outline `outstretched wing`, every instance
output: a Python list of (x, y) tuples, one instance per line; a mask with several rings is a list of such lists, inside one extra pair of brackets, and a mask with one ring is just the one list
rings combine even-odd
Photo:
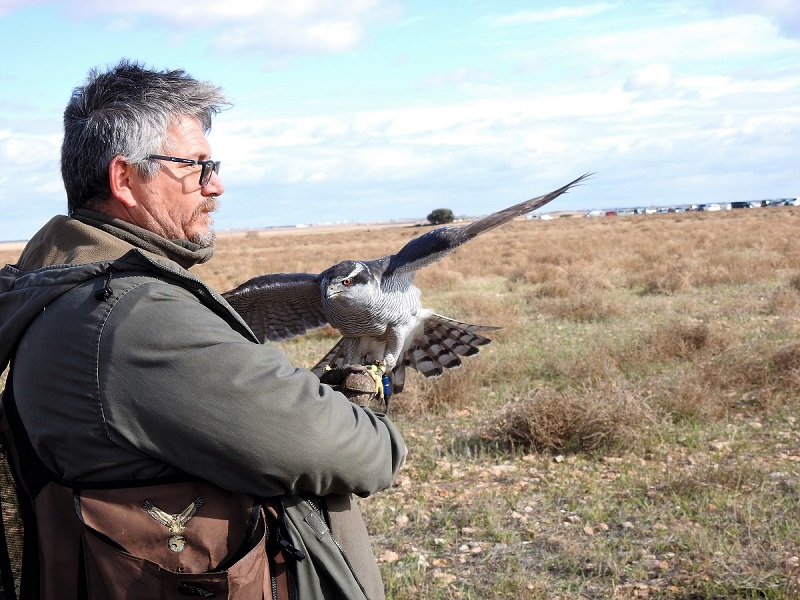
[(481, 218), (463, 226), (454, 226), (438, 228), (411, 240), (398, 252), (391, 257), (386, 275), (395, 275), (412, 272), (438, 261), (458, 247), (476, 236), (495, 228), (519, 216), (526, 214), (543, 206), (564, 193), (590, 176), (592, 174), (585, 174), (560, 188), (547, 194), (523, 202)]
[(318, 275), (305, 273), (279, 273), (254, 277), (236, 288), (227, 292), (222, 295), (250, 327), (262, 343), (266, 340), (277, 341), (305, 334), (307, 330), (319, 327), (328, 322), (321, 305), (321, 295)]
[(175, 516), (177, 521), (179, 525), (183, 526), (193, 517), (196, 512), (198, 508), (204, 504), (204, 499), (199, 495), (192, 503), (183, 510), (180, 514)]
[(153, 505), (150, 500), (145, 500), (142, 504), (142, 508), (156, 521), (169, 528), (175, 524), (175, 517), (172, 515)]

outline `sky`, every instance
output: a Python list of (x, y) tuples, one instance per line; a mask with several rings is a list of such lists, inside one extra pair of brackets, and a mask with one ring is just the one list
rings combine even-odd
[(217, 231), (307, 224), (369, 222), (424, 218), (435, 208), (449, 208), (458, 216), (480, 216), (554, 189), (586, 172), (596, 173), (589, 181), (551, 203), (541, 212), (800, 197), (800, 3), (795, 0), (556, 1), (384, 0), (194, 0), (190, 2), (99, 0), (57, 1), (0, 0), (0, 241), (26, 240), (54, 215), (67, 212), (60, 172), (61, 115), (73, 89), (85, 82), (90, 68), (104, 69), (126, 58), (156, 69), (179, 69), (223, 87), (233, 106), (216, 117), (209, 139), (226, 190), (215, 218)]

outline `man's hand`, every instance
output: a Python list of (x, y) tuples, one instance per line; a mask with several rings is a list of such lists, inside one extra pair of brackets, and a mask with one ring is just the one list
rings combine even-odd
[(326, 369), (319, 380), (347, 396), (350, 401), (363, 407), (369, 408), (374, 411), (384, 413), (388, 410), (388, 399), (384, 397), (382, 382), (383, 371), (377, 366), (348, 365)]

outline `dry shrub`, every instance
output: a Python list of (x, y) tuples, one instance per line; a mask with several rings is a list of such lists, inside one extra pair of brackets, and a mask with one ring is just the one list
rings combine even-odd
[(486, 427), (484, 437), (491, 441), (526, 447), (542, 451), (567, 452), (594, 451), (611, 448), (630, 448), (641, 438), (648, 424), (654, 422), (654, 416), (646, 401), (640, 396), (629, 390), (612, 387), (586, 387), (559, 391), (548, 388), (537, 390), (530, 396), (507, 405), (495, 420)]
[(507, 276), (510, 281), (515, 283), (519, 282), (523, 282), (531, 284), (541, 284), (553, 281), (562, 280), (566, 278), (569, 271), (562, 266), (547, 264), (528, 264), (511, 270)]
[(772, 377), (773, 384), (779, 386), (795, 391), (800, 383), (800, 342), (792, 342), (781, 347), (772, 354), (769, 359), (769, 367)]
[(652, 394), (653, 408), (666, 417), (673, 421), (681, 421), (685, 419), (702, 421), (721, 418), (728, 413), (731, 403), (731, 397), (722, 389), (710, 384), (703, 369), (695, 369), (669, 373), (648, 380), (648, 388)]
[(784, 315), (794, 313), (800, 304), (800, 298), (796, 289), (792, 287), (784, 287), (782, 286), (772, 292), (766, 303), (765, 312), (769, 315)]
[(768, 358), (770, 351), (764, 344), (754, 343), (743, 343), (730, 346), (702, 367), (707, 386), (721, 390), (734, 390), (741, 393), (750, 390), (767, 388), (770, 380), (770, 370)]
[(614, 286), (607, 277), (591, 269), (567, 271), (560, 268), (540, 269), (541, 273), (549, 272), (547, 277), (539, 277), (538, 285), (529, 293), (528, 298), (563, 298), (571, 296), (584, 295), (590, 293), (612, 290)]
[(800, 273), (793, 273), (788, 279), (788, 284), (791, 289), (797, 292), (800, 292)]
[(610, 381), (619, 378), (622, 374), (616, 361), (603, 343), (596, 345), (589, 343), (576, 353), (557, 353), (545, 356), (532, 376), (555, 382), (565, 382), (571, 385), (578, 385), (588, 382)]
[(436, 290), (443, 291), (449, 291), (463, 287), (465, 277), (462, 272), (447, 268), (441, 264), (437, 264), (420, 271), (415, 277), (414, 284), (421, 289), (428, 291), (432, 291)]
[(466, 291), (450, 299), (450, 304), (444, 315), (458, 320), (482, 325), (495, 326), (504, 326), (514, 321), (518, 317), (519, 308), (517, 303), (510, 301), (502, 294), (496, 293), (490, 294)]
[(800, 385), (800, 344), (796, 343), (787, 344), (775, 350), (774, 343), (768, 340), (756, 340), (730, 347), (702, 367), (703, 383), (711, 393), (724, 393), (728, 398), (730, 403), (734, 403), (741, 408), (769, 410), (797, 402), (797, 390)]
[(758, 254), (749, 249), (745, 251), (735, 248), (728, 251), (718, 253), (708, 257), (703, 269), (697, 271), (695, 275), (695, 284), (711, 286), (720, 285), (736, 285), (759, 282), (772, 277), (781, 261), (770, 252), (764, 251)]
[(769, 478), (761, 466), (734, 456), (727, 455), (713, 464), (699, 466), (696, 470), (685, 470), (681, 469), (669, 470), (664, 474), (663, 480), (659, 481), (654, 487), (660, 497), (671, 499), (673, 495), (687, 497), (707, 493), (710, 488), (721, 488), (734, 492), (746, 491), (763, 484)]
[(590, 293), (573, 295), (546, 300), (539, 303), (538, 308), (544, 313), (553, 317), (581, 323), (589, 323), (602, 321), (620, 314), (620, 306), (604, 293)]
[(566, 298), (572, 296), (575, 292), (571, 282), (566, 278), (554, 279), (543, 282), (531, 291), (528, 295), (529, 299), (546, 298)]
[(647, 353), (651, 360), (687, 359), (708, 346), (712, 337), (710, 328), (707, 323), (674, 319), (659, 325), (649, 332), (643, 341)]
[(629, 285), (632, 287), (640, 287), (642, 295), (672, 295), (689, 289), (693, 286), (693, 281), (691, 271), (685, 268), (685, 265), (679, 264), (674, 264), (647, 272), (640, 273), (630, 279)]
[(732, 343), (728, 335), (718, 328), (712, 328), (708, 323), (689, 319), (683, 319), (675, 317), (658, 323), (638, 336), (630, 342), (612, 352), (621, 365), (639, 370), (648, 363), (659, 363), (677, 360), (687, 361), (703, 353), (713, 354), (721, 351)]
[(405, 386), (403, 392), (391, 400), (391, 412), (412, 415), (425, 414), (432, 410), (437, 411), (451, 409), (457, 410), (476, 405), (484, 393), (483, 386), (485, 371), (477, 361), (472, 363), (468, 357), (462, 360), (469, 363), (459, 368), (445, 371), (441, 377), (434, 379), (426, 379), (413, 370), (407, 370)]

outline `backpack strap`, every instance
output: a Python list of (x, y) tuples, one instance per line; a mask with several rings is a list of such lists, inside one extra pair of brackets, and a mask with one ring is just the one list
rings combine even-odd
[[(0, 600), (16, 600), (16, 591), (14, 578), (9, 549), (8, 537), (6, 532), (5, 519), (1, 516), (7, 512), (3, 508), (3, 502), (2, 493), (0, 493)], [(9, 459), (7, 453), (6, 445), (4, 437), (0, 434), (0, 461), (7, 464)]]
[[(13, 394), (13, 362), (9, 368), (6, 384), (2, 397), (2, 407), (0, 407), (0, 431), (2, 435), (2, 444), (15, 484), (18, 505), (23, 528), (22, 547), (22, 563), (19, 579), (20, 599), (35, 599), (39, 597), (39, 553), (36, 516), (33, 507), (33, 499), (47, 483), (58, 478), (41, 461), (35, 451), (22, 425)], [(0, 564), (4, 572), (8, 567), (11, 580), (7, 584), (5, 572), (3, 576), (3, 592), (6, 598), (16, 600), (15, 589), (9, 559), (7, 564)], [(8, 554), (8, 538), (4, 530), (3, 555)], [(25, 462), (20, 461), (20, 456), (26, 456)], [(3, 556), (0, 560), (5, 561)]]

